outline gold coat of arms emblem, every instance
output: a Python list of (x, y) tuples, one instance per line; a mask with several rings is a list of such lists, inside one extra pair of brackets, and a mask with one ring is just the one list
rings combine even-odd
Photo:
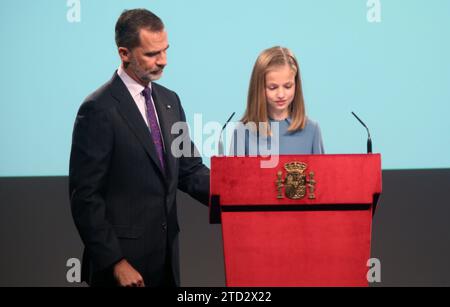
[(298, 162), (293, 162), (285, 163), (284, 167), (286, 174), (285, 178), (283, 178), (283, 171), (278, 171), (277, 174), (276, 186), (278, 191), (277, 198), (282, 200), (284, 197), (282, 192), (283, 186), (284, 188), (285, 196), (290, 199), (296, 199), (294, 200), (302, 199), (308, 194), (308, 199), (315, 199), (315, 190), (316, 182), (314, 178), (314, 172), (309, 172), (309, 177), (306, 173), (307, 168), (307, 164), (303, 162)]

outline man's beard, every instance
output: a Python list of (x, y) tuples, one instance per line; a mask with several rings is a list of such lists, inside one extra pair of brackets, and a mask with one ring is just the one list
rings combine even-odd
[(161, 76), (164, 68), (164, 66), (162, 67), (159, 66), (157, 70), (150, 71), (143, 69), (135, 59), (131, 59), (129, 63), (129, 68), (135, 75), (138, 79), (145, 83), (149, 83), (149, 82), (158, 80)]

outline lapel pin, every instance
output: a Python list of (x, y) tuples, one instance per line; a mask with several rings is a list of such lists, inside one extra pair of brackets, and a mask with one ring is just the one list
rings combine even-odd
[(171, 109), (171, 105), (166, 105), (167, 109)]

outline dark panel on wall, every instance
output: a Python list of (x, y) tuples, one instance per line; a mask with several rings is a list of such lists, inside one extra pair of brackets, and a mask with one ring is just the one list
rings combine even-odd
[(0, 199), (1, 203), (0, 224), (0, 244), (1, 248), (0, 265), (0, 286), (62, 286), (67, 285), (66, 278), (66, 261), (71, 257), (80, 258), (82, 246), (71, 217), (68, 199), (68, 182), (66, 177), (60, 177), (44, 178), (37, 177), (33, 178), (0, 178)]
[(421, 170), (383, 171), (383, 195), (374, 217), (372, 237), (372, 257), (380, 258), (382, 269), (382, 285), (391, 286), (450, 286), (450, 169), (443, 170)]
[[(450, 205), (449, 196), (450, 170), (411, 170), (383, 171), (383, 193), (374, 218), (373, 229), (372, 256), (381, 260), (381, 283), (375, 285), (386, 286), (450, 286), (450, 222)], [(81, 258), (82, 246), (71, 217), (67, 191), (67, 177), (0, 178), (0, 286), (75, 286), (66, 280), (67, 268), (66, 263), (69, 258)], [(182, 286), (224, 286), (225, 282), (221, 230), (219, 225), (208, 225), (208, 209), (180, 191), (178, 196), (180, 224), (181, 260), (181, 278)]]

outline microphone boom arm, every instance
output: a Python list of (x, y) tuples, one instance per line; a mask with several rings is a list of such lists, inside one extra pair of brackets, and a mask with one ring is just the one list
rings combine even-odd
[(372, 142), (370, 132), (368, 128), (360, 118), (353, 112), (351, 112), (354, 117), (366, 128), (368, 134), (367, 147), (367, 153), (372, 153)]

